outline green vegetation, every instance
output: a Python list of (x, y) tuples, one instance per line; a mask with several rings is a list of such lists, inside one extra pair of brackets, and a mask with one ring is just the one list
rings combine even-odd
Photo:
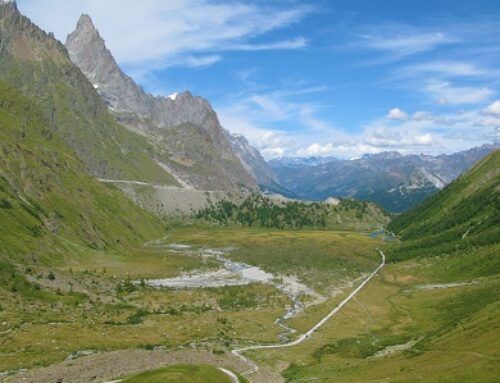
[(350, 382), (383, 381), (389, 378), (396, 382), (496, 382), (500, 369), (499, 341), (497, 336), (500, 291), (498, 278), (483, 281), (481, 285), (471, 285), (460, 287), (429, 290), (421, 290), (416, 287), (428, 277), (424, 273), (409, 274), (408, 265), (403, 262), (396, 265), (389, 265), (380, 279), (376, 279), (353, 303), (348, 305), (309, 343), (284, 352), (262, 353), (257, 356), (258, 362), (275, 366), (286, 360), (292, 364), (282, 373), (288, 383), (312, 380), (319, 382)]
[(330, 344), (325, 345), (319, 348), (313, 353), (313, 357), (320, 363), (326, 356), (337, 354), (344, 358), (356, 358), (360, 359), (372, 356), (377, 352), (383, 350), (387, 347), (394, 345), (406, 343), (409, 339), (403, 336), (386, 336), (374, 334), (370, 334), (370, 336), (349, 338), (342, 338)]
[[(275, 323), (292, 301), (273, 285), (255, 283), (247, 286), (190, 290), (156, 289), (148, 286), (146, 279), (168, 277), (195, 270), (215, 270), (219, 264), (196, 253), (202, 249), (226, 249), (224, 257), (260, 267), (280, 278), (293, 277), (327, 297), (323, 303), (306, 307), (304, 313), (286, 322), (301, 333), (316, 323), (380, 262), (374, 249), (384, 244), (368, 235), (345, 230), (366, 231), (384, 224), (388, 218), (372, 204), (343, 199), (338, 206), (273, 201), (255, 194), (239, 205), (224, 201), (198, 214), (205, 223), (167, 229), (164, 222), (140, 209), (116, 189), (98, 182), (88, 173), (110, 178), (129, 178), (166, 184), (175, 182), (150, 158), (165, 156), (147, 141), (116, 124), (84, 76), (71, 65), (63, 48), (30, 25), (21, 37), (13, 33), (22, 19), (1, 19), (0, 80), (0, 218), (0, 371), (51, 365), (85, 350), (102, 351), (161, 348), (173, 352), (193, 348), (222, 360), (235, 344), (275, 343), (283, 332)], [(500, 375), (499, 315), (500, 311), (500, 247), (499, 150), (420, 207), (395, 219), (388, 227), (403, 240), (387, 250), (391, 263), (354, 299), (312, 337), (297, 347), (249, 353), (261, 365), (282, 371), (288, 382), (363, 382), (367, 381), (428, 382), (497, 382)], [(128, 378), (126, 382), (184, 381), (229, 382), (229, 378), (212, 366), (174, 366)], [(177, 252), (163, 242), (192, 245), (190, 252)], [(160, 237), (157, 247), (143, 246)], [(310, 303), (318, 294), (300, 297)]]
[[(390, 223), (389, 229), (401, 235), (403, 244), (389, 252), (391, 262), (417, 257), (426, 257), (444, 255), (456, 256), (461, 258), (462, 275), (476, 276), (496, 274), (500, 271), (500, 260), (497, 255), (500, 247), (500, 151), (497, 150), (442, 191), (429, 199), (416, 209), (398, 217)], [(478, 251), (482, 257), (477, 256)]]
[(127, 247), (161, 235), (163, 224), (153, 216), (137, 207), (118, 191), (101, 184), (87, 174), (83, 165), (69, 148), (48, 130), (48, 122), (34, 101), (25, 97), (9, 86), (0, 82), (0, 169), (0, 198), (3, 202), (0, 211), (3, 232), (0, 239), (3, 258), (21, 260), (30, 265), (39, 262), (47, 265), (84, 251)]
[(382, 226), (388, 219), (384, 212), (372, 204), (347, 199), (341, 200), (339, 204), (335, 206), (324, 203), (308, 203), (296, 201), (287, 201), (275, 200), (259, 194), (253, 194), (239, 204), (227, 200), (221, 201), (195, 214), (195, 218), (225, 226), (236, 225), (247, 227), (257, 227), (279, 229), (333, 229), (337, 228), (351, 229), (355, 226), (360, 229), (369, 230)]
[[(259, 342), (270, 343), (276, 342), (282, 330), (274, 323), (285, 311), (291, 300), (273, 286), (265, 284), (252, 284), (247, 286), (190, 290), (155, 289), (139, 283), (143, 279), (175, 276), (184, 271), (210, 269), (214, 266), (200, 257), (180, 254), (163, 247), (133, 247), (131, 243), (126, 251), (116, 246), (96, 251), (83, 243), (76, 247), (68, 245), (68, 253), (51, 263), (50, 268), (40, 261), (34, 264), (10, 261), (0, 267), (0, 332), (9, 331), (0, 344), (0, 371), (54, 364), (81, 350), (109, 351), (122, 349), (163, 347), (173, 351), (178, 347), (194, 343), (208, 352), (225, 354), (235, 343)], [(169, 231), (168, 243), (188, 243), (194, 245), (195, 255), (197, 246), (215, 248), (230, 246), (237, 248), (225, 256), (261, 265), (267, 269), (303, 276), (303, 280), (322, 291), (344, 284), (361, 273), (372, 269), (378, 262), (377, 254), (372, 250), (380, 243), (366, 235), (344, 232), (312, 231), (276, 231), (236, 228), (202, 229), (196, 228), (175, 228)], [(301, 326), (308, 327), (327, 309), (326, 305), (317, 310), (309, 309), (301, 320)], [(289, 266), (279, 267), (285, 263), (288, 255), (293, 262)], [(265, 254), (276, 254), (275, 261)], [(55, 280), (46, 278), (51, 271)], [(311, 254), (319, 254), (317, 261)]]
[(334, 286), (341, 284), (375, 268), (380, 259), (374, 249), (382, 243), (373, 239), (368, 235), (351, 232), (340, 232), (313, 230), (294, 231), (240, 228), (236, 227), (228, 228), (207, 228), (199, 227), (194, 234), (192, 228), (174, 228), (169, 233), (169, 239), (175, 243), (181, 243), (216, 248), (227, 248), (232, 249), (224, 256), (233, 260), (261, 267), (265, 271), (275, 274), (294, 275), (298, 276), (302, 281), (320, 291), (328, 290)]
[(294, 349), (277, 352), (257, 352), (255, 358), (262, 363), (277, 366), (286, 361), (292, 363), (283, 373), (288, 382), (314, 381), (319, 382), (357, 382), (390, 380), (397, 382), (496, 382), (500, 373), (500, 345), (498, 319), (500, 311), (500, 277), (498, 233), (500, 152), (496, 151), (456, 181), (416, 209), (397, 218), (388, 227), (402, 236), (402, 244), (393, 244), (387, 252), (391, 261), (359, 296), (349, 304), (309, 342)]
[(193, 383), (232, 383), (231, 378), (213, 366), (182, 365), (178, 365), (156, 370), (146, 372), (124, 380), (123, 383), (184, 383), (188, 382)]
[(2, 42), (0, 46), (0, 79), (10, 84), (25, 95), (37, 100), (38, 107), (46, 121), (44, 132), (46, 138), (56, 136), (74, 150), (80, 160), (84, 162), (86, 169), (98, 177), (131, 180), (138, 180), (167, 185), (177, 185), (176, 180), (155, 162), (154, 158), (169, 157), (166, 153), (148, 142), (146, 138), (130, 131), (117, 123), (105, 104), (92, 85), (78, 68), (72, 64), (64, 47), (21, 15), (7, 11), (7, 14), (0, 14), (0, 32), (2, 36)]

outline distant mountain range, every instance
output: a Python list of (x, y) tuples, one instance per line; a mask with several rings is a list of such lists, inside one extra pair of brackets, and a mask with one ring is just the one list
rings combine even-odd
[(130, 181), (152, 185), (204, 191), (251, 192), (259, 189), (266, 194), (280, 194), (293, 198), (311, 200), (325, 200), (331, 197), (348, 197), (375, 202), (391, 212), (405, 211), (442, 188), (494, 149), (496, 145), (487, 145), (451, 155), (430, 156), (420, 155), (403, 156), (395, 152), (368, 155), (356, 160), (342, 160), (331, 157), (313, 158), (288, 158), (272, 160), (268, 164), (259, 152), (243, 136), (230, 133), (222, 127), (215, 112), (207, 100), (193, 95), (187, 91), (166, 97), (159, 97), (148, 94), (121, 70), (89, 16), (82, 15), (74, 32), (70, 34), (65, 46), (20, 14), (14, 2), (3, 2), (0, 22), (0, 79), (21, 91), (25, 96), (38, 98), (51, 131), (59, 136), (67, 146), (73, 150), (91, 174), (99, 179)]
[(400, 212), (410, 209), (429, 196), (440, 190), (469, 168), (476, 162), (493, 151), (499, 145), (484, 145), (469, 150), (449, 155), (430, 156), (426, 155), (402, 155), (397, 152), (388, 152), (366, 155), (356, 160), (343, 160), (332, 157), (313, 158), (284, 158), (271, 160), (269, 164), (277, 176), (280, 185), (290, 193), (292, 197), (311, 200), (324, 200), (330, 197), (351, 197), (357, 199), (375, 202), (390, 212)]

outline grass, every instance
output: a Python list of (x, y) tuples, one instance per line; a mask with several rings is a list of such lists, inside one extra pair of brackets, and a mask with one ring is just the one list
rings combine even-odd
[[(262, 284), (252, 284), (248, 286), (189, 290), (156, 289), (131, 283), (146, 278), (170, 277), (186, 271), (215, 268), (214, 264), (199, 257), (173, 252), (167, 248), (131, 247), (121, 252), (117, 249), (101, 250), (66, 241), (63, 246), (73, 253), (71, 259), (56, 259), (49, 265), (41, 263), (30, 266), (11, 265), (1, 269), (2, 286), (0, 290), (0, 332), (10, 331), (0, 339), (0, 371), (49, 365), (65, 359), (71, 354), (83, 350), (109, 351), (132, 348), (165, 347), (172, 350), (192, 343), (210, 352), (226, 352), (233, 344), (246, 344), (254, 342), (275, 343), (281, 330), (273, 322), (283, 314), (291, 300), (273, 286)], [(311, 231), (275, 231), (244, 229), (201, 229), (195, 228), (171, 228), (166, 241), (170, 243), (187, 243), (199, 247), (218, 247), (233, 246), (237, 248), (230, 256), (274, 271), (289, 258), (294, 261), (284, 270), (292, 274), (304, 270), (304, 276), (316, 274), (325, 276), (325, 287), (340, 284), (379, 263), (377, 255), (373, 250), (379, 243), (368, 236), (345, 232)], [(327, 306), (308, 310), (300, 320), (304, 327), (310, 326)], [(351, 269), (359, 262), (356, 270), (344, 270), (333, 273), (339, 262), (344, 262)], [(310, 262), (316, 252), (327, 271), (321, 271), (321, 261)], [(276, 263), (266, 261), (265, 254), (276, 254)], [(257, 249), (252, 258), (251, 248)], [(14, 283), (17, 291), (11, 291)]]
[(352, 232), (342, 232), (317, 230), (287, 231), (263, 229), (221, 228), (200, 228), (194, 232), (191, 228), (175, 228), (169, 232), (169, 241), (180, 243), (217, 248), (229, 248), (234, 249), (225, 256), (234, 260), (258, 266), (270, 273), (296, 275), (307, 284), (320, 291), (325, 292), (336, 286), (374, 269), (380, 260), (373, 249), (382, 243), (363, 234)]
[(124, 380), (123, 383), (184, 383), (188, 382), (193, 383), (232, 383), (231, 379), (225, 374), (213, 366), (203, 365), (179, 365), (146, 372)]
[[(290, 350), (254, 353), (253, 357), (258, 361), (278, 368), (285, 361), (290, 365), (282, 372), (288, 382), (384, 382), (388, 380), (396, 382), (496, 382), (500, 373), (500, 321), (500, 282), (498, 228), (498, 163), (500, 155), (497, 151), (482, 161), (474, 168), (418, 208), (395, 219), (389, 227), (402, 235), (403, 244), (393, 246), (388, 250), (390, 262), (372, 282), (310, 341)], [(420, 288), (428, 284), (441, 286), (431, 289)], [(386, 356), (376, 357), (383, 350)]]
[(0, 166), (2, 170), (0, 176), (0, 222), (2, 222), (1, 255), (3, 260), (28, 265), (64, 263), (78, 255), (102, 251), (123, 250), (163, 234), (165, 226), (159, 219), (137, 207), (119, 191), (102, 185), (87, 173), (84, 165), (68, 147), (48, 128), (49, 123), (38, 105), (4, 83), (0, 82)]
[[(312, 339), (296, 348), (280, 351), (252, 353), (256, 361), (278, 368), (285, 362), (290, 363), (283, 373), (287, 382), (386, 382), (497, 382), (500, 375), (500, 320), (500, 282), (498, 230), (498, 175), (500, 152), (496, 151), (474, 168), (418, 208), (395, 219), (389, 227), (402, 235), (403, 243), (388, 249), (390, 262), (374, 280)], [(421, 288), (437, 284), (439, 288)]]
[[(313, 381), (318, 382), (383, 382), (390, 378), (393, 382), (496, 382), (500, 373), (500, 341), (497, 335), (500, 328), (498, 318), (500, 311), (500, 282), (498, 275), (481, 278), (477, 283), (458, 287), (429, 290), (418, 289), (419, 285), (440, 282), (432, 267), (445, 261), (440, 257), (389, 265), (363, 291), (309, 341), (297, 347), (285, 350), (250, 354), (260, 363), (278, 368), (285, 361), (290, 365), (284, 372), (287, 382)], [(375, 353), (391, 346), (406, 344), (409, 340), (416, 343), (410, 349), (374, 359)]]
[[(481, 160), (478, 164), (440, 192), (427, 200), (419, 207), (396, 218), (389, 224), (389, 229), (395, 232), (403, 238), (403, 244), (389, 252), (389, 260), (394, 262), (417, 257), (427, 257), (446, 254), (451, 255), (463, 255), (487, 248), (498, 248), (500, 235), (500, 149)], [(497, 273), (500, 269), (500, 264), (497, 256), (486, 259), (490, 272)]]

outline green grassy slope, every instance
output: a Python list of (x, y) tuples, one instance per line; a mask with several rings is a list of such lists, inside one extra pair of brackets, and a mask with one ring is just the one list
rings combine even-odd
[(456, 382), (497, 382), (500, 371), (500, 347), (498, 315), (500, 311), (499, 299), (500, 291), (498, 278), (488, 278), (479, 283), (447, 288), (423, 289), (427, 282), (435, 283), (441, 281), (431, 277), (426, 273), (432, 266), (427, 259), (425, 264), (416, 264), (423, 267), (413, 268), (415, 260), (391, 264), (357, 297), (355, 302), (346, 306), (310, 343), (277, 355), (263, 354), (258, 358), (267, 364), (272, 357), (277, 366), (282, 359), (292, 363), (284, 373), (287, 383), (311, 381), (324, 383), (403, 382), (449, 383)]
[(498, 272), (500, 268), (498, 257), (494, 257), (494, 249), (498, 250), (500, 239), (500, 149), (481, 161), (474, 167), (448, 186), (441, 192), (430, 198), (417, 208), (396, 218), (389, 224), (388, 228), (402, 236), (403, 245), (390, 253), (390, 259), (395, 261), (422, 256), (431, 256), (447, 254), (455, 254), (460, 255), (480, 251), (486, 254), (482, 259), (484, 272)]
[(141, 136), (131, 132), (117, 123), (109, 113), (106, 106), (92, 85), (75, 65), (71, 62), (63, 45), (40, 29), (23, 16), (11, 5), (0, 5), (0, 79), (9, 83), (27, 95), (37, 98), (51, 129), (63, 139), (77, 154), (90, 172), (99, 177), (107, 178), (130, 179), (168, 185), (177, 185), (176, 181), (152, 159), (166, 155)]
[(137, 244), (162, 234), (162, 223), (154, 217), (137, 207), (118, 191), (101, 184), (87, 173), (84, 165), (70, 149), (51, 131), (50, 124), (35, 101), (24, 96), (10, 86), (0, 82), (0, 219), (2, 230), (0, 238), (0, 254), (2, 259), (21, 260), (30, 263), (42, 256), (48, 263), (68, 255), (67, 242), (76, 243), (87, 248), (100, 249)]

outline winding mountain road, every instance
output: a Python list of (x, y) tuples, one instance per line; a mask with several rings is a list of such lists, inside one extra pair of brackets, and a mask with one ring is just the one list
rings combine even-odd
[(286, 348), (296, 346), (302, 343), (308, 339), (329, 320), (336, 314), (361, 291), (380, 270), (384, 267), (386, 260), (385, 255), (382, 251), (377, 249), (381, 256), (382, 260), (379, 266), (354, 290), (339, 304), (334, 308), (314, 326), (305, 333), (300, 335), (296, 340), (287, 343), (283, 343), (251, 346), (232, 350), (232, 354), (238, 357), (252, 368), (244, 373), (244, 375), (248, 375), (256, 372), (260, 369), (257, 364), (243, 355), (246, 351), (251, 351), (269, 349), (275, 349)]

